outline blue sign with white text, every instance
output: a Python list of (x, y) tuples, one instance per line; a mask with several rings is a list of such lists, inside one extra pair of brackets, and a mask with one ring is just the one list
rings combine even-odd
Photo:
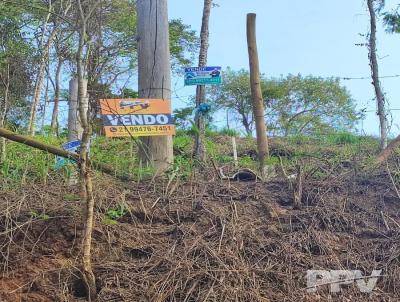
[[(62, 148), (67, 151), (75, 153), (77, 153), (81, 144), (80, 140), (76, 140), (74, 141), (68, 142), (62, 145)], [(57, 156), (56, 159), (56, 169), (62, 168), (64, 166), (68, 164), (74, 162), (69, 159)]]
[(185, 86), (198, 85), (220, 85), (222, 82), (222, 68), (217, 66), (211, 66), (209, 67), (195, 67), (185, 68)]

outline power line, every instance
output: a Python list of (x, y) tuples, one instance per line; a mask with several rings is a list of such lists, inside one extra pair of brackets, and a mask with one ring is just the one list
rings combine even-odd
[[(367, 77), (337, 77), (343, 80), (371, 80), (371, 77), (369, 76)], [(391, 75), (387, 76), (383, 76), (379, 77), (380, 79), (387, 78), (399, 78), (400, 76), (400, 75)]]

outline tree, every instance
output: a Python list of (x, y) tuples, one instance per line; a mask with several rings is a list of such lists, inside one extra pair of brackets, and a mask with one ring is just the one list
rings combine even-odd
[(181, 129), (187, 130), (188, 129), (192, 126), (192, 121), (190, 120), (194, 109), (194, 107), (190, 106), (188, 107), (186, 107), (174, 110), (174, 122), (177, 127)]
[[(391, 13), (388, 12), (384, 14), (384, 22), (389, 33), (400, 33), (400, 21), (399, 6), (396, 11), (390, 12)], [(395, 149), (397, 149), (400, 145), (400, 135), (399, 135), (383, 150), (380, 153), (377, 158), (377, 163), (380, 164), (384, 162), (388, 159)]]
[[(385, 96), (382, 90), (379, 78), (379, 69), (377, 56), (376, 41), (377, 24), (376, 19), (376, 12), (377, 8), (375, 6), (376, 0), (367, 0), (368, 9), (370, 16), (370, 27), (369, 42), (368, 46), (369, 50), (369, 56), (371, 72), (372, 79), (372, 83), (374, 87), (377, 105), (377, 114), (379, 118), (380, 128), (380, 149), (382, 150), (386, 148), (387, 144), (388, 129), (387, 122), (386, 110), (385, 106), (386, 106)], [(382, 3), (379, 4), (382, 5)]]
[(94, 209), (95, 201), (93, 193), (93, 189), (89, 156), (88, 150), (90, 138), (92, 133), (91, 116), (92, 111), (90, 107), (88, 109), (88, 101), (84, 86), (87, 75), (88, 58), (87, 54), (90, 50), (92, 41), (88, 39), (87, 29), (95, 10), (100, 4), (101, 0), (77, 0), (76, 6), (77, 14), (77, 26), (79, 40), (76, 58), (78, 89), (78, 108), (80, 120), (83, 130), (80, 149), (80, 159), (79, 163), (80, 173), (80, 187), (82, 199), (86, 201), (85, 217), (84, 222), (84, 235), (82, 247), (83, 251), (82, 259), (83, 269), (83, 276), (85, 283), (89, 302), (96, 299), (97, 292), (95, 276), (92, 269), (91, 256), (91, 249), (92, 235), (94, 220)]
[[(214, 2), (211, 0), (204, 0), (204, 4), (202, 22), (200, 37), (200, 43), (199, 62), (198, 67), (204, 67), (207, 65), (207, 61), (209, 44), (209, 22), (212, 4)], [(204, 120), (202, 114), (196, 114), (196, 127), (199, 129), (196, 131), (195, 140), (194, 155), (201, 161), (205, 161), (206, 152), (203, 138), (205, 129)], [(196, 89), (196, 107), (198, 107), (205, 102), (206, 91), (205, 85), (198, 85)]]
[[(387, 32), (392, 33), (400, 33), (400, 12), (399, 14), (400, 9), (400, 5), (398, 5), (396, 9), (390, 12), (387, 12), (383, 13), (383, 21), (386, 27)], [(383, 9), (385, 2), (384, 0), (380, 0), (381, 2), (380, 9)]]
[(43, 17), (42, 25), (38, 27), (37, 49), (39, 61), (39, 66), (35, 81), (31, 107), (28, 125), (28, 133), (33, 136), (35, 133), (36, 116), (40, 98), (47, 64), (49, 59), (51, 48), (58, 30), (61, 30), (58, 26), (59, 22), (58, 21), (59, 18), (65, 19), (71, 8), (72, 4), (70, 1), (55, 3), (53, 6), (53, 1), (45, 1), (41, 11), (47, 11), (43, 16), (39, 14), (39, 17)]
[(392, 12), (388, 12), (384, 13), (384, 22), (386, 26), (387, 31), (390, 33), (400, 33), (400, 18), (399, 7), (397, 10)]
[(194, 55), (198, 52), (199, 48), (199, 39), (197, 36), (196, 31), (191, 29), (191, 26), (185, 24), (179, 19), (174, 19), (169, 22), (170, 43), (171, 61), (172, 70), (176, 72), (181, 71), (182, 67), (190, 65), (194, 60)]
[[(326, 79), (310, 76), (306, 77), (289, 75), (285, 78), (279, 79), (267, 79), (262, 75), (261, 80), (261, 86), (263, 93), (269, 132), (275, 135), (308, 134), (319, 132), (327, 132), (339, 129), (346, 130), (352, 129), (357, 118), (354, 103), (347, 89), (341, 86), (338, 79)], [(228, 68), (224, 73), (224, 81), (222, 85), (214, 90), (210, 97), (219, 109), (228, 109), (233, 112), (235, 120), (239, 120), (247, 135), (252, 135), (254, 127), (251, 104), (251, 93), (249, 85), (249, 72), (245, 70), (234, 71)]]
[[(244, 70), (234, 71), (229, 68), (224, 73), (224, 80), (221, 86), (214, 88), (209, 96), (218, 107), (219, 108), (228, 109), (234, 112), (236, 116), (240, 119), (241, 123), (244, 128), (247, 135), (252, 135), (253, 129), (253, 125), (251, 101), (251, 93), (249, 83), (250, 75), (249, 77), (249, 72)], [(263, 80), (262, 84), (266, 83)]]
[[(32, 50), (24, 38), (21, 30), (22, 18), (22, 14), (18, 11), (8, 10), (0, 11), (0, 127), (4, 127), (7, 121), (21, 120), (21, 116), (24, 116), (24, 109), (26, 104), (25, 99), (30, 92), (32, 72), (32, 65), (33, 59), (32, 55)], [(6, 154), (6, 143), (3, 137), (0, 140), (0, 163), (5, 161)]]
[(318, 132), (324, 133), (336, 130), (351, 130), (357, 118), (354, 102), (346, 88), (341, 86), (339, 79), (331, 78), (327, 79), (311, 76), (303, 77), (300, 75), (294, 76), (290, 75), (279, 82), (284, 96), (279, 98), (269, 98), (268, 105), (269, 108), (268, 113), (270, 121), (276, 124), (278, 133), (286, 136), (292, 134), (310, 134)]
[[(222, 109), (232, 111), (234, 120), (239, 120), (241, 125), (244, 129), (246, 134), (250, 137), (253, 133), (254, 127), (254, 123), (252, 111), (252, 99), (250, 85), (249, 86), (250, 77), (249, 72), (243, 69), (236, 71), (229, 68), (224, 71), (224, 80), (221, 86), (213, 88), (208, 97), (214, 102), (216, 107), (221, 110)], [(265, 77), (261, 76), (261, 85), (264, 97), (264, 102), (267, 107), (270, 99), (279, 99), (283, 98), (284, 94), (281, 83), (274, 81), (268, 81)]]
[[(24, 39), (31, 47), (30, 57), (36, 57), (36, 66), (32, 69), (36, 76), (28, 82), (32, 87), (30, 93), (31, 99), (22, 101), (30, 101), (28, 118), (19, 119), (18, 123), (27, 127), (31, 134), (34, 130), (41, 99), (43, 95), (43, 84), (46, 76), (50, 78), (49, 96), (54, 96), (49, 100), (54, 104), (51, 121), (51, 132), (56, 133), (59, 110), (60, 90), (66, 86), (61, 81), (70, 74), (74, 77), (76, 70), (76, 54), (78, 49), (79, 39), (76, 29), (76, 1), (68, 0), (59, 1), (51, 0), (36, 0), (28, 3), (24, 0), (14, 0), (4, 3), (0, 1), (0, 9), (2, 13), (18, 12), (19, 24)], [(101, 98), (107, 97), (121, 90), (121, 83), (124, 89), (137, 72), (138, 41), (136, 1), (132, 0), (104, 0), (92, 12), (91, 20), (87, 25), (87, 40), (92, 41), (90, 50), (86, 53), (87, 57), (87, 69), (88, 89), (94, 102)], [(198, 49), (199, 41), (194, 30), (177, 18), (169, 22), (171, 57), (173, 69), (176, 73), (191, 62)]]

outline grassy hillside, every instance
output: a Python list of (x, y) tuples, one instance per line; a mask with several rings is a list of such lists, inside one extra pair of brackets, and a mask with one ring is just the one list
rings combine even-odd
[[(94, 180), (95, 208), (95, 227), (93, 237), (93, 265), (99, 289), (99, 301), (341, 301), (345, 298), (351, 301), (396, 301), (399, 295), (400, 251), (397, 243), (400, 239), (399, 188), (400, 169), (395, 155), (387, 169), (371, 169), (371, 158), (377, 151), (378, 142), (372, 138), (341, 134), (327, 136), (278, 138), (271, 139), (270, 177), (265, 183), (257, 181), (245, 182), (221, 180), (210, 162), (200, 175), (191, 156), (192, 138), (189, 133), (180, 133), (173, 142), (177, 162), (164, 177), (153, 179), (152, 171), (141, 167), (136, 158), (137, 145), (130, 140), (97, 138), (92, 141), (91, 157), (133, 174), (137, 182), (120, 182), (110, 176), (96, 173)], [(54, 157), (13, 143), (8, 143), (8, 160), (1, 168), (0, 221), (0, 261), (2, 269), (0, 301), (48, 302), (53, 301), (83, 301), (86, 294), (78, 267), (82, 238), (82, 212), (85, 204), (80, 199), (78, 186), (66, 186), (67, 169), (54, 170)], [(346, 287), (341, 295), (331, 295), (325, 285), (315, 294), (307, 293), (305, 277), (308, 269), (359, 269), (368, 275), (375, 269), (382, 269), (384, 275), (378, 281), (376, 290), (370, 294), (362, 293), (353, 285)], [(235, 172), (230, 137), (219, 133), (208, 133), (207, 147), (209, 155), (227, 176)], [(256, 168), (254, 139), (238, 137), (239, 167)], [(284, 177), (298, 171), (299, 165), (304, 173), (300, 207), (293, 207), (297, 180)], [(45, 141), (60, 145), (64, 141), (41, 137)]]

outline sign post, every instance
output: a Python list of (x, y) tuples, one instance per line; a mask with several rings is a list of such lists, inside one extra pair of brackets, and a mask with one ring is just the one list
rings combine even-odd
[(101, 111), (105, 133), (106, 137), (115, 137), (162, 136), (175, 135), (175, 124), (174, 126), (171, 110), (171, 103), (169, 100), (155, 99), (104, 99), (100, 101)]
[(185, 68), (185, 86), (202, 85), (220, 85), (222, 82), (221, 67), (212, 66), (214, 67), (195, 67)]

